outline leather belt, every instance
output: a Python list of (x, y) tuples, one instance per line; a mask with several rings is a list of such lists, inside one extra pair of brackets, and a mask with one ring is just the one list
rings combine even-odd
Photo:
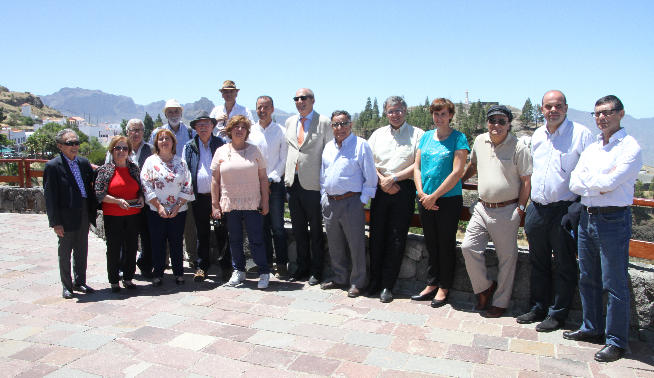
[(627, 209), (627, 207), (612, 206), (600, 207), (589, 207), (583, 206), (585, 211), (589, 214), (604, 214), (618, 212)]
[(489, 203), (484, 201), (480, 199), (479, 200), (485, 207), (492, 208), (499, 208), (504, 207), (511, 204), (517, 203), (519, 199), (517, 198), (515, 199), (497, 203)]
[(357, 195), (361, 195), (361, 192), (353, 192), (349, 191), (351, 192), (347, 192), (341, 195), (329, 195), (327, 196), (329, 200), (341, 200)]

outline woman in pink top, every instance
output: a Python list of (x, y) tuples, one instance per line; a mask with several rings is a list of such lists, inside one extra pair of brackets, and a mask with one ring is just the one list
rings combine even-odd
[(244, 281), (246, 275), (245, 268), (246, 263), (243, 248), (243, 238), (242, 221), (245, 221), (251, 253), (258, 268), (260, 278), (257, 288), (264, 289), (268, 287), (270, 271), (267, 262), (265, 246), (263, 238), (263, 216), (268, 213), (268, 184), (265, 161), (258, 147), (246, 142), (250, 132), (251, 123), (246, 117), (239, 115), (231, 118), (223, 131), (232, 141), (218, 148), (215, 153), (211, 164), (212, 176), (212, 217), (216, 219), (225, 217), (227, 224), (232, 260), (234, 270), (232, 276), (227, 284), (234, 287)]

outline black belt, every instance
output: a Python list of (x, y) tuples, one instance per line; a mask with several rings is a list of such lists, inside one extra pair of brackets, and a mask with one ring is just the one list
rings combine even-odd
[(210, 198), (211, 194), (212, 193), (198, 193), (199, 196), (209, 196)]
[(552, 207), (559, 207), (566, 206), (566, 207), (572, 204), (575, 201), (558, 201), (547, 204), (541, 204), (537, 202), (532, 201), (533, 204), (538, 207), (543, 207), (547, 208)]
[(599, 207), (589, 207), (583, 206), (584, 210), (585, 211), (589, 214), (602, 214), (613, 213), (626, 210), (628, 207), (613, 206)]

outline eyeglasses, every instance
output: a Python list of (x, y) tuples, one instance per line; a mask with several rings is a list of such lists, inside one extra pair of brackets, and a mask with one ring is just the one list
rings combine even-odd
[(405, 111), (401, 109), (397, 109), (399, 110), (391, 110), (387, 111), (387, 115), (400, 115), (404, 113)]
[(129, 151), (129, 147), (127, 146), (116, 146), (112, 149), (115, 151), (127, 151), (125, 152)]
[(598, 118), (602, 115), (603, 115), (606, 117), (610, 116), (618, 112), (623, 109), (608, 109), (610, 110), (605, 110), (596, 112), (592, 112), (590, 113), (593, 117)]
[(502, 126), (506, 125), (508, 122), (509, 121), (503, 118), (491, 118), (487, 120), (489, 124), (498, 124)]
[(79, 146), (80, 144), (79, 140), (70, 140), (72, 141), (67, 141), (63, 143), (63, 145), (70, 146)]
[(296, 103), (297, 102), (300, 100), (305, 101), (310, 98), (313, 98), (313, 96), (309, 95), (304, 95), (300, 96), (297, 96), (293, 97), (293, 99)]
[(136, 129), (128, 129), (128, 132), (136, 133), (140, 133), (144, 132), (144, 129), (138, 128)]
[(343, 122), (335, 122), (330, 125), (334, 128), (337, 128), (342, 127), (342, 128), (346, 127), (352, 123), (350, 121), (347, 121)]

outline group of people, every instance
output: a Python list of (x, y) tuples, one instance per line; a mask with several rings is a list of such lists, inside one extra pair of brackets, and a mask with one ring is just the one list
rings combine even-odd
[[(517, 230), (523, 219), (531, 263), (530, 310), (516, 319), (518, 323), (538, 322), (537, 332), (558, 330), (566, 320), (578, 279), (583, 308), (583, 324), (579, 330), (563, 332), (566, 339), (604, 342), (605, 347), (596, 354), (597, 361), (616, 361), (628, 350), (629, 298), (627, 269), (633, 187), (642, 163), (639, 144), (619, 125), (625, 110), (617, 96), (604, 96), (596, 102), (593, 114), (600, 133), (595, 139), (586, 127), (567, 118), (567, 101), (562, 91), (548, 91), (543, 97), (541, 107), (546, 123), (535, 131), (529, 145), (510, 132), (513, 115), (506, 106), (492, 105), (486, 115), (488, 132), (477, 136), (471, 149), (464, 134), (451, 127), (456, 108), (449, 99), (436, 98), (429, 107), (435, 126), (427, 132), (406, 123), (407, 103), (399, 96), (390, 96), (382, 107), (390, 124), (375, 130), (368, 140), (352, 134), (352, 117), (347, 111), (337, 110), (328, 118), (314, 111), (315, 95), (309, 88), (298, 89), (293, 99), (299, 113), (288, 118), (284, 126), (273, 121), (273, 98), (261, 95), (256, 102), (257, 123), (247, 108), (235, 103), (239, 88), (229, 79), (220, 90), (226, 103), (192, 120), (188, 128), (181, 120), (183, 107), (170, 99), (163, 110), (168, 123), (153, 131), (149, 144), (143, 140), (143, 122), (134, 118), (127, 123), (127, 135), (112, 138), (106, 162), (94, 172), (88, 161), (78, 155), (79, 140), (73, 129), (62, 130), (55, 139), (62, 154), (46, 164), (44, 186), (49, 223), (59, 238), (59, 262), (64, 298), (73, 298), (73, 291), (92, 292), (85, 279), (88, 227), (101, 203), (107, 246), (107, 272), (112, 291), (120, 291), (121, 272), (125, 289), (136, 289), (133, 279), (136, 266), (159, 287), (169, 256), (175, 282), (183, 285), (183, 244), (195, 269), (194, 281), (204, 281), (211, 266), (211, 229), (222, 253), (220, 278), (235, 287), (246, 279), (243, 226), (247, 232), (250, 250), (259, 275), (258, 289), (268, 288), (271, 273), (289, 281), (305, 281), (324, 290), (341, 288), (352, 298), (365, 293), (385, 303), (393, 301), (393, 290), (401, 267), (409, 226), (417, 203), (429, 257), (427, 286), (410, 299), (431, 302), (432, 308), (445, 305), (454, 280), (456, 235), (463, 206), (462, 183), (477, 174), (479, 199), (473, 206), (461, 248), (476, 298), (475, 308), (488, 318), (502, 317), (509, 306), (517, 261)], [(297, 252), (296, 269), (289, 273), (283, 206), (287, 200)], [(499, 261), (496, 279), (487, 273), (484, 252), (492, 239)], [(365, 254), (365, 205), (370, 202), (369, 255)], [(324, 269), (323, 224), (326, 232), (331, 270)], [(602, 292), (609, 291), (607, 315), (603, 317)], [(74, 280), (69, 270), (72, 250)], [(142, 252), (136, 259), (139, 236)]]

